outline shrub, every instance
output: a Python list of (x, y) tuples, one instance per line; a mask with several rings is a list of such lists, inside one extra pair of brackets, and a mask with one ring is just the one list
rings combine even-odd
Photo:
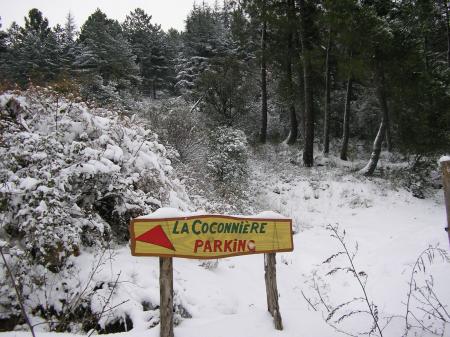
[[(91, 247), (95, 250), (115, 242), (123, 243), (128, 240), (128, 225), (131, 218), (148, 213), (162, 206), (187, 208), (188, 199), (183, 187), (175, 178), (165, 147), (158, 142), (156, 134), (139, 126), (140, 122), (104, 109), (88, 109), (85, 104), (72, 102), (49, 90), (36, 88), (20, 94), (6, 93), (0, 96), (0, 155), (3, 159), (0, 163), (0, 239), (9, 243), (9, 255), (21, 285), (26, 285), (23, 295), (25, 299), (34, 298), (46, 291), (45, 280), (56, 275), (70, 279), (69, 272), (75, 258)], [(17, 316), (16, 304), (10, 300), (0, 302), (0, 320)], [(0, 298), (10, 298), (11, 286), (4, 277), (0, 278)], [(59, 317), (59, 308), (55, 307), (55, 317)], [(30, 307), (39, 314), (35, 303)], [(53, 299), (57, 304), (60, 298), (56, 295)], [(0, 266), (0, 276), (3, 271)]]
[(214, 182), (217, 188), (223, 196), (230, 195), (237, 195), (241, 194), (247, 183), (248, 176), (247, 149), (247, 140), (244, 132), (230, 127), (218, 127), (212, 131), (210, 138), (209, 151), (207, 166), (209, 175)]

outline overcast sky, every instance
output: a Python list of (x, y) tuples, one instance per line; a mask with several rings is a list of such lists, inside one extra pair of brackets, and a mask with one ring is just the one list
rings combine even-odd
[[(64, 23), (69, 10), (75, 18), (78, 28), (82, 25), (89, 15), (93, 13), (96, 8), (100, 8), (108, 17), (116, 19), (122, 22), (128, 13), (138, 7), (143, 9), (150, 15), (152, 15), (152, 22), (160, 24), (165, 31), (172, 27), (180, 30), (184, 29), (184, 20), (195, 2), (200, 4), (203, 0), (98, 0), (0, 0), (0, 12), (2, 27), (5, 30), (14, 20), (21, 26), (24, 22), (24, 18), (30, 9), (37, 8), (48, 18), (51, 26)], [(216, 0), (204, 0), (205, 3), (214, 4)]]

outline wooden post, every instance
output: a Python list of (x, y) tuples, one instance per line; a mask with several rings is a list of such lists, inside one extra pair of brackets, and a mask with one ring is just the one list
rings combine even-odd
[(173, 263), (172, 258), (160, 257), (160, 337), (174, 337), (173, 328)]
[(443, 181), (444, 193), (446, 209), (447, 217), (447, 225), (446, 230), (448, 234), (449, 240), (449, 244), (450, 242), (450, 229), (449, 231), (450, 225), (450, 159), (445, 160), (441, 161), (441, 166), (443, 177)]
[(279, 308), (278, 298), (278, 294), (276, 276), (276, 253), (265, 253), (264, 256), (264, 260), (265, 278), (268, 310), (274, 319), (275, 329), (279, 330), (283, 330), (282, 320)]

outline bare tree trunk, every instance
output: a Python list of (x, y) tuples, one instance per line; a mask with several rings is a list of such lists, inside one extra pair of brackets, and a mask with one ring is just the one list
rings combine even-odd
[(326, 53), (325, 76), (325, 95), (324, 118), (324, 147), (323, 151), (326, 156), (329, 152), (329, 127), (330, 105), (330, 94), (331, 88), (330, 82), (331, 78), (330, 73), (330, 62), (331, 40), (331, 28), (329, 28), (328, 35), (328, 39)]
[(377, 88), (377, 94), (380, 104), (382, 112), (382, 116), (380, 126), (376, 137), (373, 146), (372, 154), (368, 163), (360, 172), (365, 175), (369, 176), (373, 175), (377, 165), (381, 151), (382, 144), (385, 137), (387, 125), (388, 115), (388, 109), (385, 89), (385, 85), (384, 68), (381, 60), (377, 60), (377, 75), (378, 79)]
[(311, 43), (310, 28), (306, 23), (307, 17), (305, 0), (299, 0), (300, 9), (301, 25), (300, 37), (303, 51), (303, 73), (304, 77), (305, 111), (305, 141), (303, 153), (303, 162), (306, 167), (312, 167), (314, 160), (313, 156), (314, 134), (314, 123), (313, 100), (313, 95), (311, 83)]
[(346, 96), (344, 114), (343, 129), (342, 144), (340, 156), (341, 160), (348, 160), (347, 152), (348, 154), (349, 131), (350, 127), (351, 100), (352, 93), (353, 77), (352, 73), (350, 73), (347, 80)]
[(295, 103), (293, 83), (292, 67), (293, 53), (293, 46), (292, 42), (293, 36), (293, 27), (295, 24), (295, 7), (294, 0), (288, 0), (288, 14), (289, 30), (287, 38), (287, 44), (288, 48), (287, 55), (288, 58), (287, 63), (287, 90), (288, 90), (290, 130), (289, 135), (287, 140), (287, 144), (291, 145), (295, 143), (297, 139), (298, 135), (298, 124), (295, 107)]
[(260, 140), (261, 144), (266, 142), (267, 134), (267, 118), (268, 120), (267, 111), (267, 80), (266, 57), (266, 47), (267, 31), (266, 8), (266, 0), (263, 0), (262, 5), (262, 21), (261, 44), (261, 101), (261, 121)]

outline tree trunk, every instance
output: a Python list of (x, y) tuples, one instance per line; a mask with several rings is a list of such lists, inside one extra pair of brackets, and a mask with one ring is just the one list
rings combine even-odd
[(306, 167), (312, 167), (314, 160), (313, 156), (314, 136), (314, 123), (313, 100), (313, 95), (311, 83), (311, 49), (312, 51), (311, 40), (310, 27), (306, 24), (307, 16), (305, 2), (305, 0), (299, 0), (301, 23), (301, 27), (300, 36), (303, 54), (304, 96), (305, 94), (305, 141), (303, 153), (303, 162)]
[(260, 140), (261, 144), (266, 142), (267, 134), (267, 118), (268, 120), (267, 111), (267, 80), (266, 57), (266, 47), (267, 31), (266, 8), (266, 0), (263, 0), (262, 5), (262, 21), (261, 44), (261, 101), (261, 121)]
[(446, 0), (442, 0), (443, 9), (444, 13), (445, 22), (447, 37), (447, 62), (449, 68), (450, 66), (450, 23), (449, 10), (449, 6)]
[(425, 70), (427, 74), (429, 71), (429, 66), (428, 49), (428, 39), (426, 34), (424, 34), (423, 39), (424, 58), (424, 60)]
[[(300, 118), (301, 134), (303, 137), (303, 141), (304, 143), (305, 129), (305, 104), (303, 73), (303, 65), (298, 62), (298, 66), (296, 68), (297, 72), (298, 84), (298, 89), (300, 93), (299, 98), (300, 107), (299, 105), (300, 112)], [(295, 38), (296, 46), (298, 50), (298, 55), (299, 59), (302, 59), (302, 51), (299, 31), (297, 29)]]
[(447, 33), (447, 59), (448, 67), (450, 67), (450, 21), (449, 12), (449, 8), (446, 1), (444, 2), (445, 8), (446, 27)]
[(342, 144), (340, 156), (341, 160), (348, 160), (347, 152), (348, 154), (349, 131), (350, 127), (351, 100), (352, 92), (353, 78), (352, 73), (350, 73), (347, 80), (346, 95), (344, 114), (343, 129)]
[(325, 94), (324, 117), (324, 147), (323, 151), (325, 155), (329, 155), (329, 127), (330, 105), (331, 77), (330, 70), (330, 62), (331, 40), (331, 28), (329, 28), (328, 35), (328, 39), (326, 53), (325, 76)]
[(389, 112), (387, 109), (386, 118), (386, 148), (388, 152), (392, 152), (392, 143), (391, 128), (391, 124)]
[(292, 42), (293, 36), (293, 28), (295, 24), (295, 7), (294, 0), (288, 0), (288, 17), (289, 29), (287, 39), (287, 44), (288, 48), (287, 53), (287, 85), (289, 106), (289, 110), (290, 130), (289, 135), (287, 139), (287, 144), (291, 145), (295, 143), (297, 139), (298, 135), (298, 124), (295, 107), (295, 103), (293, 83), (292, 67), (293, 53), (293, 46)]
[(377, 75), (378, 79), (377, 88), (377, 94), (380, 104), (382, 112), (382, 116), (380, 126), (376, 137), (373, 146), (372, 154), (368, 163), (361, 171), (361, 173), (367, 176), (373, 175), (377, 165), (381, 151), (382, 143), (385, 137), (387, 127), (388, 113), (388, 109), (385, 88), (385, 83), (384, 70), (383, 66), (382, 61), (378, 60), (377, 63)]

